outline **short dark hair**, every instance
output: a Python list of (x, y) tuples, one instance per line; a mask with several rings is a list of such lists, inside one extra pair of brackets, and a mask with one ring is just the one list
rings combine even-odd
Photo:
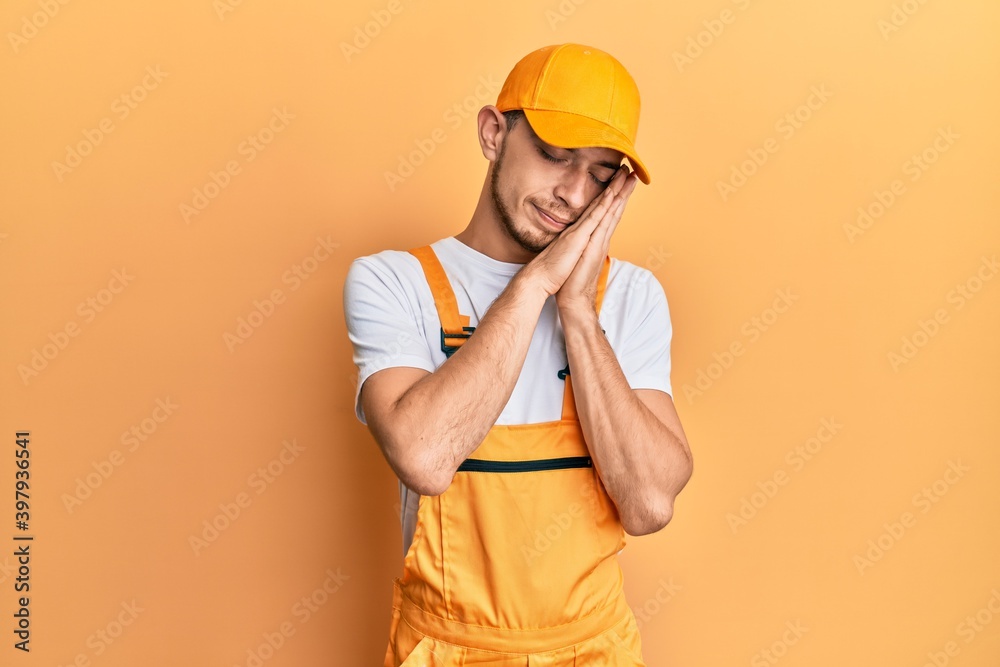
[(508, 132), (512, 131), (519, 120), (525, 117), (523, 110), (519, 109), (513, 109), (503, 112), (502, 112), (506, 120)]

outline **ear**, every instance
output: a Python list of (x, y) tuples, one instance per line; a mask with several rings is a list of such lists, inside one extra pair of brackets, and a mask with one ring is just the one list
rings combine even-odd
[(507, 132), (506, 118), (494, 105), (486, 105), (480, 109), (478, 116), (478, 136), (484, 157), (491, 162), (495, 162), (499, 154), (500, 147)]

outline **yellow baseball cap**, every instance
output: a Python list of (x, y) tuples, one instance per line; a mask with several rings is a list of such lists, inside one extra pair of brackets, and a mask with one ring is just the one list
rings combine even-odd
[(503, 84), (496, 105), (501, 112), (516, 109), (522, 109), (532, 129), (543, 141), (562, 148), (607, 147), (624, 153), (641, 181), (650, 184), (649, 173), (634, 148), (640, 112), (640, 99), (637, 85), (623, 65), (611, 55), (594, 47), (570, 43), (543, 47), (527, 55), (516, 64)]

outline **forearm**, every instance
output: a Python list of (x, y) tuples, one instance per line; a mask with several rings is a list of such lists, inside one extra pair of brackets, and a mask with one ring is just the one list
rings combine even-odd
[(418, 460), (416, 465), (432, 487), (442, 492), (448, 487), (459, 465), (479, 446), (507, 403), (520, 374), (535, 327), (547, 296), (522, 274), (518, 274), (492, 304), (478, 324), (475, 331), (451, 357), (434, 372), (424, 377), (407, 390), (394, 405), (393, 416), (398, 436), (406, 439), (406, 447)]
[(634, 535), (654, 532), (667, 523), (672, 515), (674, 499), (691, 475), (691, 462), (685, 447), (678, 437), (650, 411), (629, 385), (611, 346), (601, 330), (596, 311), (581, 309), (560, 309), (560, 316), (565, 334), (574, 395), (582, 428), (596, 468), (610, 496), (617, 506), (623, 525), (628, 533)]

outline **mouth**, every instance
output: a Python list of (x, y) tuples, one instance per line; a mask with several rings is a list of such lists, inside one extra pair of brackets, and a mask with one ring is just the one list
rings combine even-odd
[(565, 229), (569, 224), (569, 222), (564, 222), (549, 215), (536, 205), (532, 204), (538, 213), (541, 220), (549, 226), (558, 231)]

